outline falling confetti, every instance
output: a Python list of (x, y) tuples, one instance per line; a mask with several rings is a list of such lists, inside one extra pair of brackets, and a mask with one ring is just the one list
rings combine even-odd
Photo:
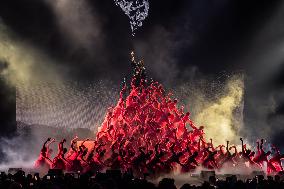
[(141, 27), (143, 23), (142, 23), (146, 18), (148, 16), (149, 10), (149, 1), (147, 0), (114, 0), (116, 5), (120, 7), (129, 18), (130, 19), (130, 23), (133, 37), (135, 35), (135, 31), (140, 27)]

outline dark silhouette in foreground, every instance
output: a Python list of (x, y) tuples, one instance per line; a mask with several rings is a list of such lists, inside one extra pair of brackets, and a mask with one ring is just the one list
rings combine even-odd
[[(131, 172), (131, 171), (122, 174), (119, 170), (106, 171), (106, 173), (93, 173), (89, 172), (81, 175), (78, 173), (65, 173), (64, 175), (62, 170), (51, 170), (41, 179), (37, 173), (33, 175), (29, 174), (25, 175), (25, 172), (21, 170), (14, 174), (14, 175), (3, 172), (0, 175), (0, 188), (3, 189), (71, 189), (141, 189), (177, 189), (174, 179), (168, 178), (164, 178), (157, 184), (150, 182), (144, 178), (135, 178)], [(209, 177), (208, 181), (205, 181), (199, 186), (189, 184), (185, 184), (180, 187), (182, 189), (212, 189), (216, 188), (221, 189), (280, 189), (284, 187), (283, 173), (281, 180), (281, 175), (277, 175), (273, 177), (269, 176), (265, 179), (263, 175), (256, 176), (251, 179), (243, 180), (238, 180), (235, 175), (227, 177), (225, 180), (220, 180), (213, 176)]]

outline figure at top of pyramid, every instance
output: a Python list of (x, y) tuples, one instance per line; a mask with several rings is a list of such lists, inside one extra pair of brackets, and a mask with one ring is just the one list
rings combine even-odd
[(147, 81), (146, 70), (145, 65), (144, 67), (144, 62), (145, 61), (141, 60), (137, 62), (135, 58), (135, 54), (133, 50), (131, 53), (131, 58), (132, 74), (132, 78), (134, 78), (135, 79), (134, 84), (135, 86), (139, 86), (141, 83), (141, 81)]

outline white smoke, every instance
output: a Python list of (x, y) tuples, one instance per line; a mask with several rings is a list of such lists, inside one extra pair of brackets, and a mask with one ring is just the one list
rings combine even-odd
[(96, 18), (96, 14), (88, 4), (87, 0), (45, 0), (52, 9), (56, 17), (58, 25), (62, 33), (72, 45), (77, 46), (88, 49), (93, 51), (94, 43), (96, 46), (101, 45), (101, 39), (103, 38), (103, 34), (101, 30), (100, 22)]
[(198, 102), (194, 104), (200, 107), (192, 107), (194, 108), (198, 108), (199, 112), (195, 115), (192, 118), (197, 125), (203, 125), (205, 132), (207, 140), (212, 138), (215, 145), (225, 144), (227, 139), (228, 140), (235, 143), (235, 141), (239, 142), (239, 132), (243, 126), (243, 107), (244, 85), (244, 81), (243, 76), (234, 76), (228, 80), (223, 92), (220, 94), (218, 94), (215, 100), (203, 98)]
[(26, 82), (38, 80), (53, 80), (60, 81), (65, 72), (58, 73), (63, 70), (57, 65), (55, 70), (56, 61), (47, 56), (44, 52), (34, 47), (20, 38), (12, 31), (0, 20), (0, 59), (7, 63), (7, 69), (5, 69), (1, 72), (1, 76), (5, 78), (8, 81), (14, 86), (19, 82)]

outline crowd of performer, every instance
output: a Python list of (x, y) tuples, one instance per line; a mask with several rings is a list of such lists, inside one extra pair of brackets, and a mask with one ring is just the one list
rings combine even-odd
[(58, 153), (52, 160), (50, 146), (55, 140), (50, 138), (45, 141), (36, 164), (38, 166), (46, 165), (53, 168), (59, 168), (69, 170), (87, 170), (91, 169), (97, 171), (107, 168), (126, 170), (131, 169), (140, 174), (147, 172), (153, 174), (169, 172), (179, 167), (182, 172), (186, 172), (193, 171), (199, 166), (209, 169), (219, 169), (223, 166), (237, 167), (241, 168), (250, 167), (257, 167), (262, 168), (266, 162), (267, 168), (267, 173), (275, 173), (283, 170), (280, 160), (284, 158), (277, 147), (272, 146), (270, 151), (264, 151), (264, 140), (257, 141), (257, 148), (256, 152), (248, 148), (241, 138), (241, 150), (238, 151), (236, 145), (230, 145), (228, 140), (226, 145), (214, 146), (212, 139), (206, 142), (202, 125), (198, 129), (189, 118), (190, 113), (184, 113), (182, 107), (178, 108), (176, 99), (172, 100), (170, 95), (166, 95), (162, 86), (157, 83), (153, 83), (149, 86), (136, 86), (132, 85), (129, 95), (124, 99), (126, 87), (125, 86), (121, 92), (117, 106), (110, 108), (102, 125), (96, 136), (92, 149), (87, 148), (84, 144), (90, 139), (87, 139), (77, 146), (78, 137), (75, 137), (71, 142), (69, 151), (65, 146), (66, 140), (64, 139), (58, 142)]
[(126, 170), (131, 169), (139, 175), (146, 172), (155, 174), (170, 172), (178, 167), (184, 172), (188, 172), (194, 170), (199, 166), (209, 169), (219, 169), (223, 166), (238, 167), (258, 167), (262, 168), (265, 162), (267, 165), (267, 173), (274, 173), (283, 170), (281, 161), (284, 157), (274, 145), (269, 152), (264, 150), (264, 140), (257, 141), (257, 150), (253, 151), (240, 139), (241, 149), (238, 151), (236, 146), (229, 144), (229, 141), (224, 145), (215, 146), (212, 141), (206, 141), (203, 126), (197, 127), (190, 119), (190, 112), (184, 112), (184, 106), (179, 107), (178, 102), (171, 93), (166, 93), (162, 85), (157, 82), (147, 82), (145, 75), (145, 69), (142, 62), (138, 64), (133, 57), (132, 60), (134, 67), (133, 78), (129, 89), (125, 83), (120, 93), (120, 97), (116, 106), (109, 108), (105, 119), (96, 135), (92, 149), (87, 148), (84, 144), (86, 140), (77, 146), (77, 137), (72, 140), (69, 151), (64, 147), (66, 140), (64, 139), (58, 143), (58, 153), (52, 160), (49, 145), (56, 140), (49, 138), (43, 145), (40, 156), (37, 162), (37, 166), (45, 164), (51, 167), (72, 170), (85, 170), (87, 169), (100, 170), (107, 168)]
[(257, 168), (262, 169), (265, 163), (267, 166), (267, 173), (271, 174), (283, 171), (281, 161), (284, 157), (275, 146), (273, 147), (274, 155), (269, 151), (264, 151), (263, 146), (264, 140), (257, 141), (257, 152), (247, 149), (241, 138), (241, 142), (243, 147), (241, 151), (237, 151), (236, 146), (230, 146), (228, 141), (226, 146), (222, 145), (214, 147), (212, 143), (205, 143), (200, 139), (196, 148), (192, 147), (190, 143), (183, 149), (181, 143), (173, 143), (168, 139), (164, 139), (154, 146), (154, 149), (149, 149), (142, 147), (133, 147), (134, 139), (130, 138), (122, 140), (118, 140), (109, 147), (105, 144), (92, 141), (94, 144), (91, 150), (83, 144), (90, 139), (87, 139), (77, 147), (76, 143), (77, 137), (71, 141), (71, 145), (69, 151), (64, 147), (65, 139), (58, 143), (58, 153), (52, 160), (49, 145), (56, 140), (48, 138), (43, 145), (40, 155), (36, 163), (36, 167), (42, 167), (62, 169), (72, 171), (85, 171), (90, 170), (95, 171), (101, 171), (106, 168), (117, 169), (127, 171), (130, 169), (138, 174), (148, 173), (152, 174), (163, 173), (167, 173), (180, 166), (182, 172), (188, 172), (193, 171), (199, 166), (209, 169), (219, 169), (225, 166), (230, 166), (236, 168)]

